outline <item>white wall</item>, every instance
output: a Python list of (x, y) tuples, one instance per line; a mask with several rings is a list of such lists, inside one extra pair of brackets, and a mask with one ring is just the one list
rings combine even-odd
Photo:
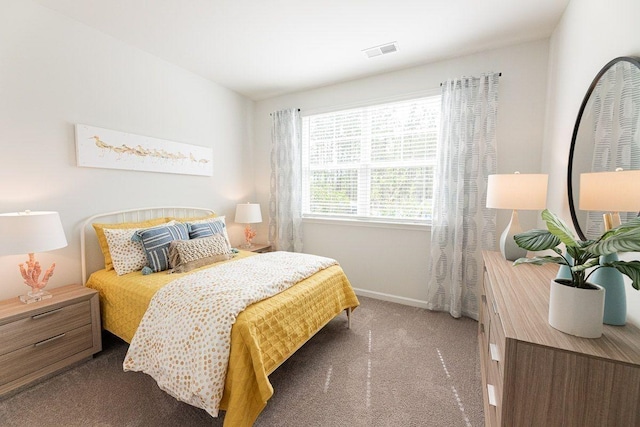
[[(541, 40), (507, 48), (494, 50), (400, 71), (256, 102), (254, 117), (254, 158), (258, 201), (267, 209), (269, 197), (270, 112), (285, 108), (294, 107), (306, 110), (345, 105), (425, 90), (439, 89), (439, 84), (448, 78), (494, 71), (503, 73), (500, 83), (497, 136), (498, 144), (498, 168), (500, 173), (510, 173), (516, 170), (526, 173), (539, 172), (543, 133), (548, 51), (548, 40)], [(426, 298), (426, 278), (430, 236), (427, 228), (373, 227), (315, 222), (304, 222), (304, 251), (336, 258), (341, 263), (352, 283), (362, 293), (421, 306)], [(537, 213), (523, 213), (520, 217), (524, 229), (536, 224)], [(509, 212), (499, 212), (498, 230), (506, 228)], [(266, 224), (262, 224), (257, 240), (266, 239), (267, 231)], [(392, 55), (372, 60), (394, 60)]]
[[(240, 241), (241, 229), (232, 224), (235, 203), (253, 196), (253, 176), (246, 173), (244, 165), (251, 162), (252, 101), (222, 87), (118, 41), (28, 0), (3, 0), (0, 18), (0, 212), (31, 210), (59, 210), (69, 244), (68, 248), (37, 255), (46, 269), (53, 260), (58, 264), (50, 288), (80, 281), (79, 226), (82, 220), (96, 213), (136, 207), (164, 205), (183, 205), (211, 207), (229, 216), (233, 240)], [(214, 147), (214, 177), (209, 177), (85, 168), (76, 167), (74, 132), (75, 122), (186, 143)], [(25, 260), (26, 256), (0, 257), (1, 284), (0, 299), (17, 296), (29, 289), (22, 284), (16, 264)]]
[[(551, 38), (549, 57), (549, 77), (544, 144), (543, 151), (543, 170), (550, 174), (549, 199), (549, 208), (560, 215), (567, 221), (571, 221), (567, 200), (566, 173), (572, 132), (580, 105), (591, 82), (600, 69), (610, 60), (619, 56), (640, 56), (640, 40), (638, 26), (640, 19), (640, 3), (636, 0), (614, 0), (605, 2), (600, 0), (572, 0)], [(629, 286), (627, 292), (629, 320), (640, 325), (640, 293)]]

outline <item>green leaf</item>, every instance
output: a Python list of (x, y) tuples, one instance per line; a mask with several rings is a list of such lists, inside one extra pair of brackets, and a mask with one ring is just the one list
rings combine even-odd
[(635, 289), (640, 290), (640, 261), (616, 261), (612, 262), (603, 264), (603, 266), (612, 267), (616, 269), (623, 274), (629, 277), (632, 281), (632, 285)]
[(517, 245), (530, 251), (540, 251), (554, 248), (560, 244), (560, 239), (552, 234), (547, 230), (536, 229), (515, 235), (514, 239)]
[[(640, 216), (605, 233), (597, 240), (589, 240), (581, 241), (576, 239), (571, 229), (556, 215), (545, 209), (542, 213), (542, 218), (546, 223), (548, 230), (533, 230), (514, 236), (515, 242), (521, 247), (530, 251), (552, 250), (560, 256), (540, 256), (532, 258), (521, 258), (515, 261), (514, 265), (526, 264), (539, 265), (552, 263), (562, 265), (570, 265), (562, 255), (561, 251), (558, 247), (561, 243), (565, 243), (567, 255), (573, 259), (571, 270), (573, 285), (580, 287), (586, 286), (587, 270), (596, 267), (591, 273), (599, 267), (599, 256), (622, 252), (640, 252)], [(640, 261), (616, 261), (603, 264), (603, 266), (615, 268), (623, 274), (631, 278), (633, 287), (640, 290)]]
[(530, 264), (537, 265), (541, 265), (553, 263), (563, 265), (568, 265), (563, 257), (543, 256), (539, 256), (532, 258), (520, 258), (515, 261), (513, 265)]
[(591, 259), (583, 264), (574, 266), (571, 269), (576, 272), (583, 271), (592, 267), (599, 265), (599, 258), (597, 257), (593, 259)]
[(585, 248), (592, 244), (596, 242), (596, 240), (586, 240), (582, 241), (578, 241), (579, 247), (581, 248)]
[(618, 226), (610, 230), (603, 234), (599, 240), (605, 240), (615, 235), (626, 232), (633, 229), (640, 228), (640, 216), (637, 217)]
[(634, 227), (624, 227), (623, 229), (619, 229), (614, 233), (605, 233), (607, 237), (600, 240), (585, 248), (586, 251), (596, 255), (606, 255), (619, 252), (633, 252), (640, 251), (640, 226)]
[(575, 260), (579, 260), (582, 254), (584, 253), (582, 249), (578, 246), (567, 246), (566, 249), (567, 253)]
[(578, 246), (579, 244), (570, 228), (557, 216), (551, 212), (546, 208), (542, 213), (542, 219), (546, 222), (547, 228), (549, 232), (558, 237), (562, 243), (564, 243), (568, 247)]
[(567, 253), (572, 257), (574, 261), (574, 265), (581, 265), (586, 263), (593, 258), (597, 259), (599, 256), (592, 253), (583, 248), (582, 242), (580, 242), (579, 246), (572, 247), (570, 246), (567, 247)]

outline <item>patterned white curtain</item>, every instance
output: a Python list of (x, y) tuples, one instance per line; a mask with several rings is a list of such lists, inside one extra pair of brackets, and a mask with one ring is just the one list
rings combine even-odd
[(276, 250), (302, 252), (301, 204), (301, 120), (299, 111), (295, 109), (288, 109), (272, 113), (271, 177), (270, 181), (269, 226), (269, 240)]
[(434, 200), (431, 233), (431, 248), (427, 295), (428, 309), (447, 311), (454, 317), (467, 316), (477, 320), (479, 288), (483, 275), (482, 250), (494, 250), (496, 243), (496, 210), (486, 208), (487, 175), (497, 173), (496, 126), (499, 73), (482, 74), (478, 79), (472, 77), (446, 81), (442, 86), (442, 101), (441, 124), (434, 184)]
[[(590, 140), (594, 140), (594, 149), (591, 168), (591, 172), (612, 172), (619, 167), (625, 170), (635, 170), (640, 169), (640, 117), (640, 77), (635, 65), (628, 62), (623, 61), (617, 63), (602, 76), (591, 95), (591, 109), (586, 110), (580, 125), (591, 130)], [(586, 229), (582, 231), (588, 239), (594, 239), (601, 235), (604, 229), (603, 212), (588, 211)], [(625, 223), (637, 216), (638, 212), (620, 212), (621, 222)]]

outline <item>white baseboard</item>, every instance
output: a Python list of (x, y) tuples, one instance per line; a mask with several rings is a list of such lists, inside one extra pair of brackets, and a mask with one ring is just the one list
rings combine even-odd
[(396, 303), (416, 307), (423, 308), (427, 309), (427, 301), (420, 300), (398, 296), (389, 294), (372, 291), (358, 288), (354, 288), (356, 295), (358, 295), (372, 298)]

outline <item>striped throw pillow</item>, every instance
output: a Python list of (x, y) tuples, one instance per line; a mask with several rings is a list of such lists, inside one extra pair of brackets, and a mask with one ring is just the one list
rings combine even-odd
[(222, 234), (227, 242), (230, 249), (231, 247), (226, 227), (225, 216), (218, 216), (218, 217), (205, 220), (190, 222), (188, 224), (189, 233), (190, 239), (209, 237), (213, 236), (217, 234)]
[[(135, 233), (133, 239), (140, 239), (146, 254), (148, 265), (153, 273), (169, 269), (169, 247), (171, 242), (175, 240), (189, 240), (189, 234), (187, 226), (181, 223), (176, 223), (173, 225), (153, 228), (145, 230), (140, 230)], [(143, 274), (146, 272), (143, 268)]]
[(226, 225), (223, 222), (218, 221), (214, 222), (209, 222), (197, 224), (188, 224), (189, 234), (190, 239), (193, 239), (206, 237), (210, 237), (216, 234), (224, 234), (224, 229)]

